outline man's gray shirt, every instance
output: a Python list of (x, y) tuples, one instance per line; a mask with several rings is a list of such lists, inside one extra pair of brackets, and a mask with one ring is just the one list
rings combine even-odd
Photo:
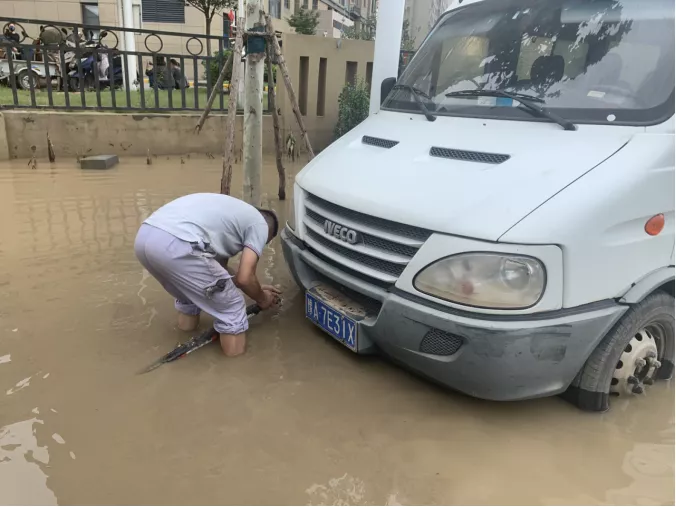
[(257, 209), (241, 200), (226, 195), (211, 193), (199, 193), (184, 196), (168, 203), (160, 208), (143, 222), (147, 224), (163, 230), (184, 241), (201, 243), (206, 249), (214, 252), (218, 258), (229, 259), (248, 247), (260, 257), (268, 237), (268, 226), (263, 216)]

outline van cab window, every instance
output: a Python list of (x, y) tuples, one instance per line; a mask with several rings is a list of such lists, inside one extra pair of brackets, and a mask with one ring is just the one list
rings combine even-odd
[[(656, 124), (674, 114), (674, 3), (670, 0), (485, 0), (448, 12), (438, 23), (400, 78), (399, 83), (414, 87), (430, 111), (437, 115), (467, 116), (542, 121), (527, 112), (518, 101), (481, 95), (449, 96), (456, 92), (479, 90), (498, 90), (529, 97), (543, 107), (570, 121), (582, 123), (617, 124)], [(419, 108), (407, 87), (396, 87), (383, 104), (384, 109), (421, 113)]]

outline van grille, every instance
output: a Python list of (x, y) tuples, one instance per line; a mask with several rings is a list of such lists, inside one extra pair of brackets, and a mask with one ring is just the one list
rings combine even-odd
[[(360, 273), (361, 277), (368, 281), (378, 280), (382, 284), (394, 284), (405, 268), (427, 238), (431, 235), (430, 231), (375, 217), (344, 208), (313, 195), (308, 195), (306, 199), (304, 220), (307, 245), (344, 269)], [(324, 224), (326, 219), (359, 232), (363, 241), (354, 246), (324, 233)]]
[(431, 235), (431, 231), (375, 217), (345, 208), (332, 203), (313, 195), (308, 195), (307, 202), (323, 208), (329, 212), (339, 215), (354, 221), (362, 223), (367, 226), (379, 229), (383, 231), (405, 237), (424, 241)]
[(385, 273), (398, 277), (403, 272), (404, 266), (399, 265), (384, 261), (377, 258), (354, 251), (337, 244), (313, 231), (308, 230), (307, 235), (312, 241), (317, 243), (348, 259)]
[[(363, 234), (364, 244), (383, 251), (385, 252), (396, 253), (406, 256), (413, 257), (419, 248), (399, 244), (393, 241), (386, 240), (378, 237), (366, 234)], [(308, 208), (306, 211), (307, 216), (316, 223), (323, 228), (325, 219), (318, 213)]]

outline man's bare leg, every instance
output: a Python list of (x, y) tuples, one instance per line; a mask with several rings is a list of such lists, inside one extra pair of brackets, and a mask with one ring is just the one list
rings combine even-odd
[(200, 319), (200, 315), (191, 315), (180, 312), (178, 312), (178, 321), (177, 326), (180, 330), (188, 332), (194, 331), (198, 328)]
[(243, 354), (246, 348), (246, 333), (242, 333), (234, 335), (221, 333), (220, 336), (220, 344), (224, 354), (228, 357), (234, 357)]

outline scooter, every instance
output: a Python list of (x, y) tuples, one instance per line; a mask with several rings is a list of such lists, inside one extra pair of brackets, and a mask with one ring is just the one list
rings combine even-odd
[(96, 78), (95, 73), (98, 74), (99, 88), (103, 89), (111, 86), (120, 87), (123, 83), (122, 59), (120, 55), (113, 56), (113, 71), (112, 76), (108, 52), (93, 52), (98, 49), (108, 49), (100, 41), (88, 40), (82, 46), (79, 70), (77, 60), (72, 61), (69, 66), (70, 70), (68, 77), (69, 88), (73, 90), (80, 90), (80, 79), (82, 79), (84, 84), (84, 89), (89, 90), (94, 89), (96, 84)]

